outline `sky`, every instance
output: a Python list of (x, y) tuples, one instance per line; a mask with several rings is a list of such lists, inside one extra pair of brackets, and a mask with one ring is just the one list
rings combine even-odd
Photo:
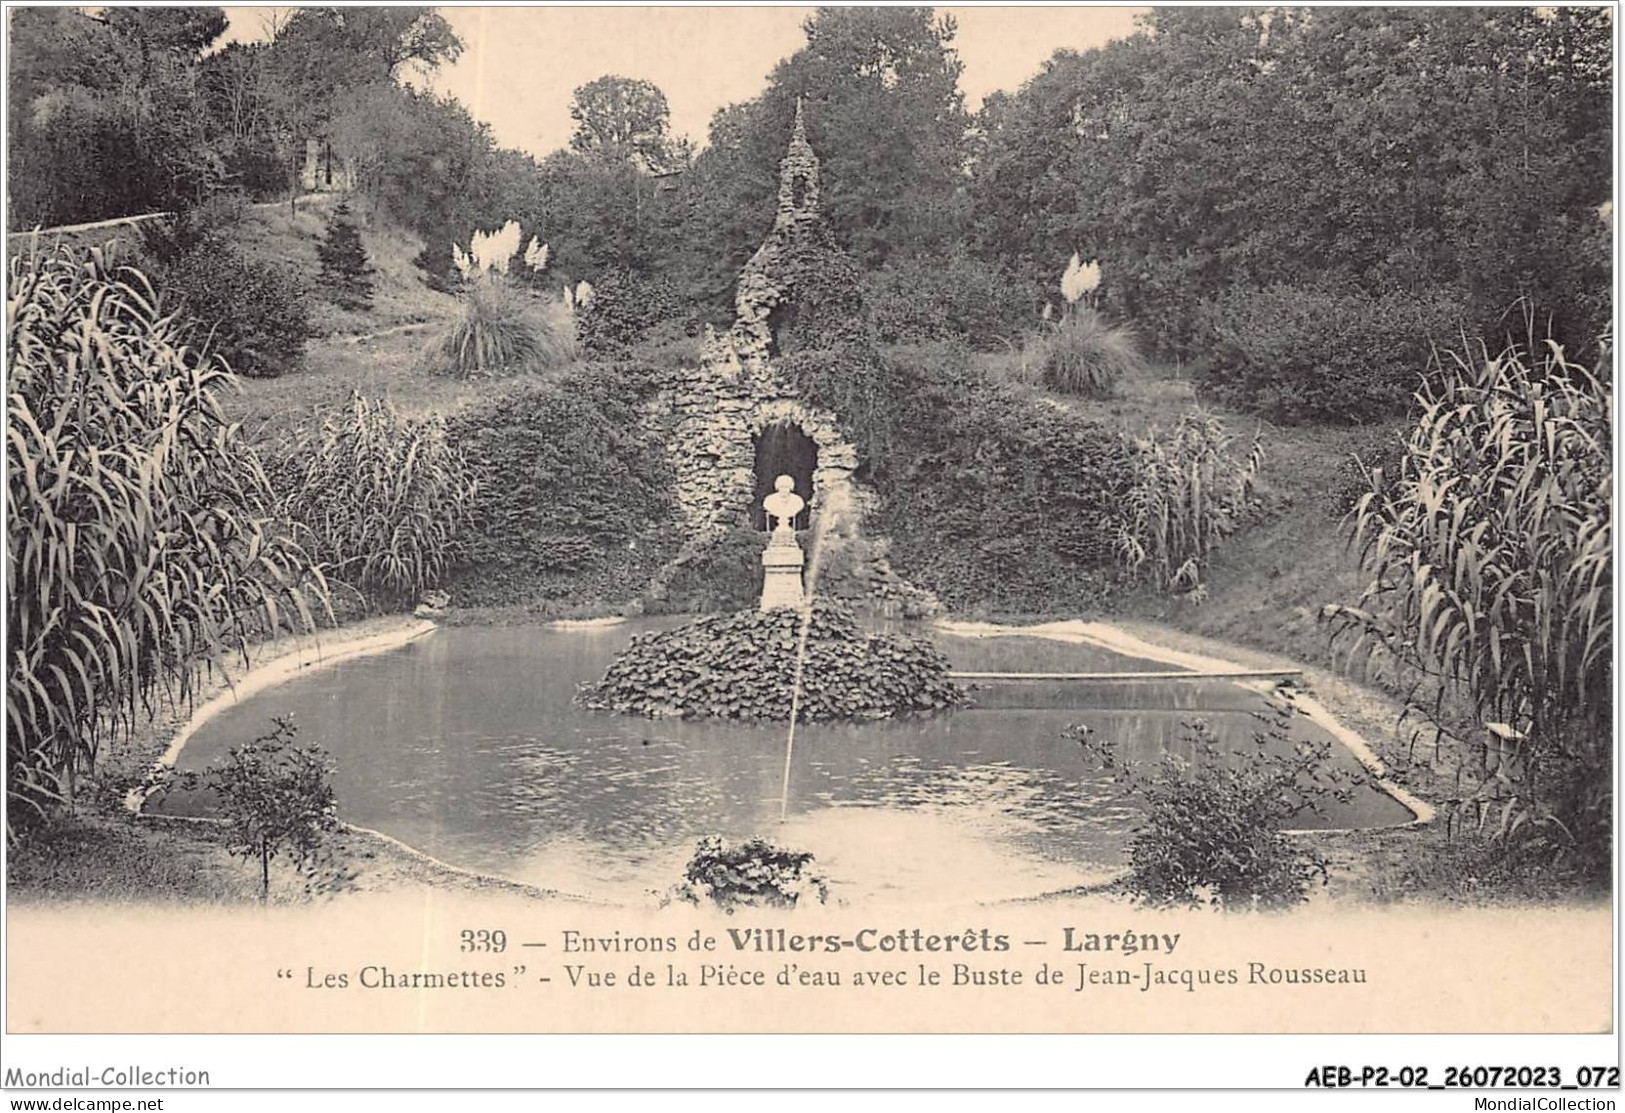
[[(806, 42), (799, 26), (812, 7), (475, 7), (443, 5), (439, 8), (466, 44), (462, 58), (433, 77), (433, 88), (458, 98), (476, 118), (490, 124), (498, 143), (542, 156), (566, 145), (572, 129), (568, 111), (573, 89), (606, 74), (650, 80), (667, 95), (674, 132), (703, 145), (711, 116), (717, 109), (758, 96), (774, 66)], [(955, 43), (965, 67), (960, 84), (973, 111), (990, 91), (1018, 89), (1057, 48), (1086, 49), (1133, 32), (1135, 15), (1148, 9), (1118, 6), (993, 6), (941, 8), (959, 23)], [(227, 39), (263, 39), (264, 8), (225, 7), (230, 23)]]

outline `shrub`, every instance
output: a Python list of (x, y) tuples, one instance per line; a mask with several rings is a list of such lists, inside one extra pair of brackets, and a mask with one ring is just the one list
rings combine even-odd
[(956, 339), (979, 351), (1002, 351), (1034, 321), (1039, 298), (1036, 288), (1001, 266), (958, 254), (942, 258), (913, 258), (889, 262), (863, 277), (864, 302), (879, 342), (911, 344)]
[(820, 904), (828, 900), (828, 880), (809, 869), (814, 854), (783, 849), (756, 837), (731, 847), (718, 836), (709, 836), (701, 840), (685, 869), (684, 880), (671, 891), (668, 897), (697, 905), (706, 899), (729, 914), (742, 907), (794, 908), (804, 896), (814, 895)]
[(371, 307), (374, 273), (347, 201), (341, 201), (332, 212), (324, 237), (317, 247), (320, 264), (320, 280), (338, 306), (353, 310)]
[(567, 362), (572, 354), (573, 340), (561, 337), (539, 315), (540, 307), (534, 298), (513, 286), (499, 273), (484, 274), (465, 284), (460, 297), (460, 313), (447, 330), (428, 344), (425, 354), (431, 372), (466, 379), (518, 374)]
[(623, 353), (659, 325), (670, 323), (686, 334), (694, 326), (672, 284), (662, 277), (644, 275), (618, 268), (595, 276), (592, 284), (593, 294), (588, 304), (577, 313), (578, 336), (584, 349), (597, 354), (614, 355)]
[(204, 345), (238, 374), (254, 377), (275, 377), (301, 366), (305, 342), (315, 333), (310, 323), (305, 298), (305, 283), (293, 269), (269, 260), (249, 258), (241, 248), (211, 235), (161, 267), (157, 282), (167, 302), (193, 321), (193, 342)]
[(1254, 504), (1253, 487), (1265, 457), (1261, 437), (1256, 433), (1244, 458), (1231, 452), (1234, 439), (1215, 416), (1198, 411), (1186, 414), (1166, 437), (1154, 427), (1143, 437), (1134, 438), (1133, 483), (1126, 500), (1126, 516), (1119, 535), (1119, 554), (1131, 579), (1150, 575), (1160, 590), (1171, 592), (1200, 592), (1203, 567), (1220, 541), (1235, 529)]
[(311, 626), (310, 601), (326, 600), (322, 579), (271, 516), (273, 496), (257, 458), (222, 412), (215, 392), (231, 380), (223, 366), (183, 342), (180, 326), (162, 311), (142, 274), (114, 267), (104, 252), (42, 254), (36, 246), (11, 257), (7, 328), (10, 359), (8, 418), (7, 777), (10, 829), (71, 797), (74, 774), (92, 767), (102, 740), (131, 730), (137, 711), (160, 693), (189, 698), (195, 664), (296, 618)]
[(1439, 289), (1370, 295), (1350, 290), (1276, 285), (1260, 289), (1235, 289), (1210, 307), (1207, 326), (1209, 359), (1197, 376), (1198, 391), (1227, 404), (1289, 422), (1365, 423), (1405, 411), (1419, 385), (1433, 344), (1461, 334), (1463, 311), (1455, 294)]
[(964, 693), (947, 678), (947, 659), (929, 642), (902, 635), (864, 634), (849, 609), (829, 599), (815, 602), (805, 634), (805, 655), (797, 672), (804, 616), (796, 610), (748, 611), (704, 618), (674, 629), (635, 636), (597, 684), (584, 686), (578, 698), (589, 708), (660, 717), (789, 721), (796, 676), (801, 681), (798, 721), (860, 720), (947, 709), (965, 703)]
[[(1550, 344), (1539, 354), (1516, 346), (1492, 357), (1482, 346), (1471, 356), (1454, 353), (1434, 367), (1418, 399), (1421, 410), (1396, 473), (1384, 476), (1362, 497), (1352, 517), (1354, 545), (1374, 580), (1357, 606), (1327, 607), (1335, 636), (1348, 634), (1373, 666), (1418, 669), (1473, 706), (1484, 726), (1473, 733), (1484, 776), (1460, 801), (1485, 819), (1493, 814), (1497, 836), (1543, 848), (1549, 860), (1568, 858), (1605, 879), (1610, 858), (1612, 802), (1612, 389)], [(1435, 708), (1416, 709), (1445, 726)]]
[(448, 422), (448, 440), (465, 457), (481, 489), (480, 503), (465, 536), (464, 557), (453, 579), (461, 599), (486, 604), (525, 602), (540, 598), (607, 596), (622, 599), (636, 596), (669, 553), (669, 526), (674, 518), (673, 481), (662, 445), (641, 426), (630, 387), (639, 377), (596, 366), (568, 375), (558, 383), (530, 387), (466, 408)]
[(761, 560), (766, 534), (747, 525), (727, 529), (709, 544), (687, 556), (679, 555), (666, 581), (660, 608), (669, 613), (702, 613), (739, 610), (755, 605), (760, 598), (762, 573)]
[(1133, 331), (1125, 326), (1111, 325), (1099, 311), (1090, 307), (1072, 306), (1062, 320), (1042, 336), (1035, 361), (1040, 368), (1044, 384), (1053, 391), (1093, 398), (1110, 397), (1122, 377), (1140, 372), (1144, 366)]
[(1134, 463), (1130, 446), (1118, 432), (1031, 397), (1027, 392), (984, 375), (962, 347), (942, 345), (891, 352), (891, 395), (896, 402), (896, 444), (908, 447), (875, 463), (884, 519), (894, 542), (890, 558), (899, 573), (932, 592), (948, 607), (989, 607), (1026, 614), (1095, 607), (1109, 591)]
[(1341, 520), (1354, 510), (1365, 493), (1373, 487), (1373, 472), (1380, 470), (1384, 478), (1398, 474), (1403, 458), (1407, 430), (1385, 425), (1361, 430), (1350, 451), (1345, 454), (1325, 496), (1325, 512), (1331, 518)]
[(1287, 831), (1305, 812), (1314, 813), (1328, 800), (1349, 800), (1358, 781), (1330, 767), (1330, 744), (1293, 743), (1287, 736), (1291, 705), (1281, 705), (1265, 730), (1255, 733), (1252, 748), (1236, 752), (1220, 748), (1208, 724), (1199, 720), (1184, 724), (1181, 742), (1193, 755), (1189, 762), (1170, 752), (1151, 772), (1119, 767), (1109, 743), (1103, 746), (1078, 726), (1066, 732), (1102, 761), (1145, 809), (1127, 844), (1130, 870), (1124, 884), (1130, 893), (1150, 905), (1214, 906), (1228, 910), (1289, 907), (1305, 900), (1315, 879), (1327, 881), (1327, 862), (1313, 850), (1294, 841)]
[(346, 584), (378, 606), (409, 606), (437, 585), (458, 554), (461, 533), (471, 516), (476, 488), (468, 463), (448, 442), (443, 421), (437, 416), (414, 420), (402, 417), (387, 400), (368, 400), (353, 392), (346, 408), (324, 416), (319, 428), (284, 449), (283, 513), (310, 531), (309, 552), (327, 565), (329, 578)]
[(340, 827), (331, 779), (333, 766), (319, 745), (295, 746), (296, 727), (288, 720), (276, 719), (272, 732), (246, 744), (232, 747), (225, 758), (209, 766), (198, 780), (215, 796), (217, 809), (226, 823), (227, 847), (233, 854), (260, 862), (261, 900), (269, 898), (270, 863), (279, 857), (290, 859), (296, 871), (313, 878), (326, 864), (328, 837)]
[(213, 194), (203, 202), (164, 218), (145, 222), (137, 226), (140, 258), (151, 265), (157, 274), (166, 266), (211, 240), (229, 240), (247, 212), (247, 201), (242, 193), (223, 191)]

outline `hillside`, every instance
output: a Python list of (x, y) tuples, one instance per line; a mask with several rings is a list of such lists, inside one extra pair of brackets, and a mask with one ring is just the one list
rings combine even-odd
[[(1325, 632), (1316, 619), (1324, 603), (1356, 599), (1366, 580), (1348, 554), (1331, 492), (1348, 485), (1351, 453), (1367, 448), (1383, 430), (1318, 426), (1266, 426), (1262, 427), (1267, 456), (1261, 483), (1264, 512), (1220, 550), (1207, 575), (1208, 591), (1200, 603), (1138, 592), (1117, 597), (1112, 611), (1316, 664), (1332, 663)], [(509, 390), (511, 382), (463, 382), (427, 374), (419, 362), (426, 340), (455, 313), (455, 299), (430, 287), (412, 261), (422, 244), (408, 233), (375, 219), (362, 232), (377, 277), (374, 307), (365, 313), (336, 309), (317, 297), (314, 318), (323, 334), (310, 342), (304, 367), (275, 379), (246, 379), (229, 405), (251, 430), (271, 431), (315, 409), (341, 402), (354, 389), (373, 397), (388, 397), (406, 413), (454, 413), (473, 400)], [(1170, 425), (1198, 403), (1189, 378), (1173, 367), (1155, 366), (1122, 382), (1115, 398), (1091, 403), (1038, 391), (1055, 404), (1132, 433)], [(241, 226), (241, 240), (257, 253), (314, 275), (323, 217), (311, 206), (294, 216), (281, 206), (251, 210)], [(1234, 433), (1251, 434), (1259, 419), (1220, 407), (1208, 406)], [(1006, 358), (986, 357), (995, 371), (1021, 376)]]

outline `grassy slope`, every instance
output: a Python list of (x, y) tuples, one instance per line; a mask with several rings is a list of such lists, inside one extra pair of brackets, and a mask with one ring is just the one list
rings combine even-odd
[[(1203, 405), (1242, 440), (1261, 428), (1267, 456), (1260, 482), (1265, 513), (1217, 551), (1205, 578), (1209, 593), (1200, 604), (1143, 592), (1122, 597), (1119, 609), (1125, 615), (1160, 622), (1191, 633), (1234, 642), (1311, 663), (1332, 663), (1325, 629), (1317, 620), (1324, 603), (1356, 601), (1367, 581), (1346, 546), (1346, 533), (1328, 500), (1354, 450), (1373, 436), (1370, 429), (1272, 425), (1221, 406)], [(1133, 435), (1174, 424), (1183, 413), (1199, 405), (1190, 381), (1169, 368), (1153, 367), (1120, 383), (1115, 397), (1097, 402), (1040, 392), (1040, 397)], [(1028, 380), (1015, 356), (991, 359), (996, 372)]]
[[(430, 373), (426, 349), (459, 314), (458, 299), (430, 287), (413, 261), (422, 244), (409, 234), (357, 214), (369, 260), (375, 271), (373, 305), (361, 312), (332, 305), (313, 280), (319, 272), (317, 244), (326, 227), (326, 203), (290, 214), (286, 207), (252, 209), (235, 234), (254, 256), (278, 260), (313, 278), (309, 301), (317, 337), (308, 344), (303, 365), (277, 378), (244, 380), (240, 391), (226, 404), (254, 438), (265, 437), (309, 419), (313, 410), (341, 405), (354, 390), (370, 397), (387, 397), (406, 414), (453, 413), (475, 399), (512, 389), (512, 381), (469, 382)], [(537, 322), (550, 321), (561, 311), (556, 303), (538, 304), (533, 312)]]

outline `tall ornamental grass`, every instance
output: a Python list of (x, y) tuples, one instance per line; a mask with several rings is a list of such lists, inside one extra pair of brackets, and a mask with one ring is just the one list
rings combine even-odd
[(1433, 681), (1446, 694), (1466, 697), (1482, 722), (1469, 736), (1480, 748), (1482, 776), (1459, 802), (1477, 813), (1480, 826), (1529, 850), (1605, 874), (1610, 847), (1612, 672), (1612, 387), (1567, 358), (1561, 347), (1551, 344), (1452, 355), (1436, 364), (1418, 398), (1420, 413), (1396, 475), (1376, 475), (1351, 514), (1354, 545), (1373, 578), (1358, 605), (1326, 608), (1335, 630), (1374, 663), (1398, 664)]
[(1061, 321), (1041, 339), (1037, 360), (1044, 384), (1053, 391), (1091, 398), (1109, 398), (1123, 378), (1140, 372), (1145, 366), (1133, 330), (1127, 326), (1111, 324), (1096, 308), (1075, 306), (1068, 309)]
[(1185, 415), (1166, 435), (1153, 427), (1145, 436), (1134, 438), (1133, 483), (1126, 500), (1126, 519), (1118, 538), (1118, 555), (1125, 569), (1133, 579), (1150, 578), (1163, 592), (1203, 594), (1202, 573), (1214, 549), (1235, 529), (1254, 504), (1254, 488), (1265, 457), (1261, 436), (1255, 435), (1243, 453), (1234, 451), (1236, 439), (1214, 415), (1195, 410)]
[(7, 435), (7, 782), (10, 836), (72, 800), (76, 776), (91, 769), (106, 739), (128, 733), (157, 695), (184, 700), (192, 695), (197, 664), (282, 626), (313, 623), (311, 604), (325, 601), (325, 586), (306, 556), (273, 519), (271, 492), (260, 464), (215, 399), (232, 377), (210, 353), (186, 346), (182, 325), (161, 307), (145, 277), (97, 250), (78, 256), (66, 247), (47, 254), (36, 243), (11, 258), (7, 317), (9, 367)]
[(420, 419), (403, 418), (386, 399), (369, 400), (354, 392), (345, 408), (326, 416), (315, 431), (299, 439), (284, 456), (293, 462), (280, 485), (285, 489), (284, 513), (309, 531), (308, 549), (323, 563), (328, 577), (352, 588), (372, 606), (390, 608), (409, 605), (438, 584), (460, 549), (461, 532), (471, 516), (476, 484), (463, 455), (448, 443), (443, 421), (437, 416)]
[(427, 354), (432, 371), (461, 379), (481, 378), (524, 373), (546, 366), (550, 362), (552, 331), (530, 314), (530, 297), (495, 274), (473, 280), (460, 296), (459, 314), (444, 333), (431, 342)]
[(453, 243), (453, 262), (463, 280), (459, 315), (443, 333), (432, 340), (424, 353), (431, 371), (463, 379), (519, 374), (562, 365), (575, 357), (577, 347), (574, 311), (551, 312), (510, 278), (516, 257), (525, 267), (518, 274), (540, 275), (547, 265), (548, 247), (533, 237), (521, 255), (521, 228), (511, 220), (499, 230), (473, 233), (468, 251)]

